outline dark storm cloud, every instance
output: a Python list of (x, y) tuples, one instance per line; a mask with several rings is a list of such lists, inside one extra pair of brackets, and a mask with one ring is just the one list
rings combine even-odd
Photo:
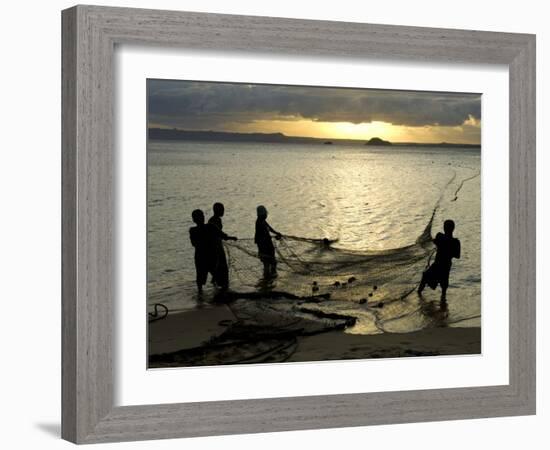
[(179, 81), (148, 80), (149, 121), (153, 123), (185, 128), (213, 129), (230, 122), (245, 123), (261, 119), (273, 119), (284, 120), (290, 117), (308, 119), (316, 121), (364, 123), (381, 120), (395, 125), (414, 126), (438, 125), (443, 126), (460, 126), (471, 116), (480, 120), (481, 110), (480, 94), (457, 94), (447, 93), (327, 88), (217, 83)]

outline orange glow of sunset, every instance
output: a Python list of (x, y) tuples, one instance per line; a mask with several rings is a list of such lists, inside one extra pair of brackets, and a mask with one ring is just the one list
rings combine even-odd
[[(248, 123), (228, 124), (227, 131), (235, 131), (245, 133), (282, 133), (288, 136), (298, 136), (331, 139), (367, 140), (373, 137), (378, 137), (393, 142), (420, 142), (431, 143), (456, 141), (477, 143), (480, 123), (469, 117), (462, 126), (429, 126), (415, 127), (396, 125), (387, 122), (377, 121), (356, 124), (349, 122), (324, 122), (298, 118), (289, 118), (289, 120), (257, 120)], [(468, 136), (468, 129), (474, 132), (474, 136)]]
[(297, 136), (321, 138), (334, 139), (357, 139), (359, 140), (368, 139), (375, 136), (394, 141), (398, 141), (401, 134), (400, 127), (396, 127), (391, 124), (383, 122), (375, 122), (355, 124), (348, 122), (323, 122), (304, 119), (296, 119), (294, 120), (259, 120), (244, 124), (236, 124), (231, 127), (231, 130), (246, 133), (258, 132), (265, 133), (275, 133), (280, 132), (288, 136)]

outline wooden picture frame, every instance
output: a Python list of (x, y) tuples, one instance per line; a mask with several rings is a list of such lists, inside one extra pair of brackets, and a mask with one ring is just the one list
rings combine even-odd
[[(62, 132), (62, 234), (62, 438), (77, 443), (87, 443), (358, 426), (397, 423), (535, 414), (535, 35), (256, 17), (89, 6), (76, 6), (62, 12)], [(386, 58), (400, 60), (506, 65), (509, 69), (510, 104), (509, 219), (510, 241), (509, 320), (509, 385), (282, 398), (115, 407), (113, 402), (114, 224), (113, 54), (116, 44), (148, 44), (168, 47), (317, 56), (335, 58)]]

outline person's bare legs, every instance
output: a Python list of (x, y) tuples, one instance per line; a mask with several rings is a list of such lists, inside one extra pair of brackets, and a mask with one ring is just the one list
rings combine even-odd
[(263, 265), (264, 269), (263, 271), (264, 279), (265, 279), (269, 278), (271, 270), (270, 269), (270, 265), (268, 261), (263, 261)]
[(448, 286), (448, 281), (441, 281), (441, 284), (440, 282), (442, 292), (441, 295), (441, 303), (446, 303), (446, 294)]
[(425, 279), (425, 275), (423, 274), (420, 284), (417, 291), (419, 295), (422, 295), (422, 293), (426, 285)]

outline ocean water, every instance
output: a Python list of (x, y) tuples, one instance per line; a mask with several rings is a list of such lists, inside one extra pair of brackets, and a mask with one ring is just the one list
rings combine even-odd
[[(355, 145), (175, 142), (152, 141), (148, 147), (147, 271), (147, 305), (150, 312), (156, 302), (165, 304), (171, 312), (208, 307), (208, 303), (197, 297), (193, 258), (194, 250), (190, 243), (188, 229), (192, 226), (191, 211), (200, 207), (209, 218), (213, 202), (225, 203), (224, 231), (239, 238), (236, 246), (227, 246), (231, 267), (231, 290), (249, 292), (260, 286), (261, 264), (245, 252), (254, 252), (253, 237), (257, 205), (265, 205), (269, 212), (268, 222), (282, 234), (313, 239), (331, 238), (335, 256), (350, 255), (354, 258), (369, 257), (369, 265), (356, 265), (350, 273), (364, 283), (361, 289), (332, 288), (332, 280), (346, 282), (339, 274), (324, 273), (324, 279), (313, 275), (311, 280), (331, 291), (332, 300), (322, 303), (324, 312), (344, 312), (357, 318), (357, 325), (347, 332), (367, 334), (389, 331), (405, 332), (429, 326), (481, 326), (481, 243), (480, 150), (470, 149), (403, 147), (370, 147)], [(443, 220), (450, 218), (456, 222), (455, 236), (462, 241), (462, 258), (453, 262), (448, 293), (448, 306), (443, 312), (439, 305), (439, 290), (427, 290), (420, 300), (414, 290), (430, 258), (431, 248), (415, 255), (416, 259), (400, 263), (395, 279), (385, 273), (383, 281), (374, 269), (381, 259), (372, 259), (372, 255), (398, 254), (416, 243), (430, 222), (435, 207), (431, 236), (442, 230)], [(294, 266), (285, 268), (280, 263), (281, 275), (272, 288), (284, 291)], [(293, 240), (275, 242), (286, 255), (294, 255)], [(295, 294), (306, 295), (311, 288), (307, 279), (302, 276), (303, 289)], [(206, 297), (214, 288), (207, 286)], [(375, 319), (384, 326), (373, 326)], [(324, 261), (328, 255), (320, 255), (319, 260)]]

